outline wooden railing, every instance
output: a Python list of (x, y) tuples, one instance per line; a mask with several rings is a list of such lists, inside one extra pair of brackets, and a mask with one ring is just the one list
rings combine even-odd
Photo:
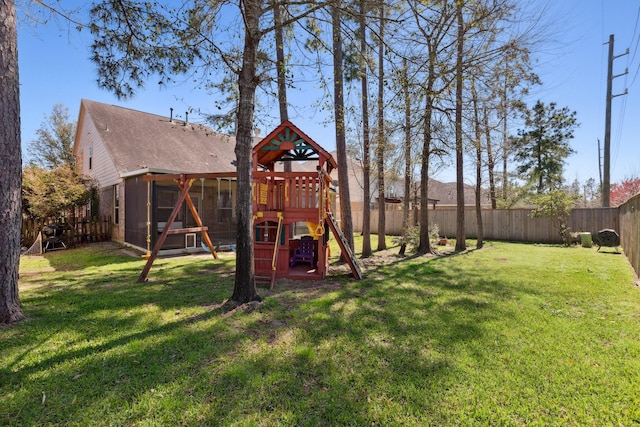
[(325, 201), (323, 194), (329, 183), (326, 176), (317, 172), (254, 172), (254, 179), (255, 185), (253, 191), (254, 209), (258, 211), (281, 211), (289, 209), (318, 209), (320, 203)]

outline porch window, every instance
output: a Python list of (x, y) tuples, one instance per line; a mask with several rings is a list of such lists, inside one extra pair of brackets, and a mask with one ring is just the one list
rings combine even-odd
[(114, 208), (113, 215), (113, 223), (117, 225), (118, 223), (119, 225), (119, 187), (117, 183), (116, 185), (115, 183), (113, 192), (114, 196), (113, 204)]
[[(158, 232), (162, 232), (172, 212), (179, 197), (179, 191), (177, 188), (163, 187), (157, 187), (157, 210)], [(172, 228), (183, 228), (184, 218), (184, 207), (181, 207), (178, 211), (177, 217), (176, 217)]]
[[(217, 223), (228, 223), (232, 221), (234, 211), (232, 201), (232, 193), (231, 188), (223, 190), (219, 189), (217, 204)], [(230, 188), (230, 182), (229, 185)]]

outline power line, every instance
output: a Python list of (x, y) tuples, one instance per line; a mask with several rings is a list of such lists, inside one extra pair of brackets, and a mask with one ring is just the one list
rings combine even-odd
[[(636, 31), (637, 31), (640, 18), (640, 6), (639, 6), (636, 18), (636, 20), (633, 34), (631, 38), (632, 43), (636, 36)], [(634, 50), (634, 52), (631, 58), (628, 62), (629, 63), (633, 63), (638, 46), (638, 42), (636, 42), (636, 46)]]
[[(628, 62), (628, 67), (630, 67), (633, 63), (640, 44), (640, 33), (636, 39), (637, 30), (640, 20), (640, 7), (639, 5), (633, 34), (631, 40), (632, 45), (635, 38), (635, 45), (631, 59)], [(640, 62), (636, 69), (636, 71), (630, 84), (628, 87), (632, 87), (640, 71)]]

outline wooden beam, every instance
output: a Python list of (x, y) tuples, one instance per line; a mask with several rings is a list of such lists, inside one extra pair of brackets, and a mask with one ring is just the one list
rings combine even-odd
[(201, 173), (179, 174), (160, 174), (144, 175), (143, 177), (144, 181), (167, 181), (184, 179), (186, 180), (203, 178), (207, 179), (226, 178), (234, 178), (237, 176), (237, 172), (232, 171), (230, 172), (221, 172)]
[(181, 185), (181, 191), (178, 199), (161, 235), (154, 246), (153, 250), (145, 266), (138, 279), (138, 283), (142, 283), (145, 282), (149, 271), (162, 246), (164, 243), (171, 227), (176, 218), (184, 200), (188, 196), (188, 192), (194, 180), (185, 181), (184, 175), (179, 177), (179, 185)]
[(191, 233), (206, 231), (208, 230), (208, 226), (203, 226), (199, 227), (193, 227), (189, 228), (173, 229), (169, 230), (167, 234), (172, 235), (180, 234)]

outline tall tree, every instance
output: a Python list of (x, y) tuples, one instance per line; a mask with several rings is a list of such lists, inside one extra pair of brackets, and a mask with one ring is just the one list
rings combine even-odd
[(497, 198), (495, 180), (495, 160), (492, 143), (492, 130), (489, 124), (489, 113), (486, 104), (483, 107), (483, 125), (485, 134), (487, 158), (487, 166), (489, 181), (489, 191), (491, 206), (492, 209), (497, 209)]
[(456, 212), (457, 216), (456, 223), (456, 241), (455, 250), (461, 251), (466, 249), (465, 217), (464, 200), (464, 166), (463, 162), (464, 156), (463, 149), (462, 118), (462, 111), (464, 80), (464, 51), (465, 25), (463, 15), (463, 11), (464, 1), (456, 1), (457, 40), (456, 43), (457, 48), (456, 57), (456, 69), (455, 73), (456, 77), (455, 96), (455, 133), (456, 173), (457, 207)]
[[(272, 4), (275, 29), (274, 29), (276, 56), (276, 64), (277, 86), (278, 102), (279, 106), (280, 122), (283, 123), (289, 120), (287, 93), (287, 73), (286, 68), (287, 64), (284, 49), (284, 27), (282, 24), (282, 11), (286, 10), (285, 5), (277, 1), (272, 0)], [(292, 172), (292, 166), (291, 162), (284, 162), (284, 172)], [(294, 235), (295, 224), (290, 224), (288, 228), (290, 237)]]
[(513, 140), (516, 161), (519, 162), (518, 173), (527, 174), (529, 181), (535, 184), (537, 193), (542, 193), (550, 190), (559, 189), (562, 184), (565, 159), (575, 151), (569, 146), (569, 140), (573, 138), (573, 132), (578, 125), (575, 111), (571, 112), (567, 106), (557, 110), (556, 103), (545, 104), (541, 101), (537, 101), (533, 108), (527, 112), (525, 120), (526, 129), (518, 131), (518, 137)]
[[(284, 50), (284, 28), (282, 24), (282, 11), (284, 8), (278, 1), (272, 1), (275, 28), (274, 32), (276, 45), (276, 66), (278, 97), (280, 120), (282, 122), (289, 120), (287, 96), (286, 67), (286, 62)], [(285, 162), (285, 171), (291, 171), (291, 162)]]
[(366, 35), (367, 25), (366, 19), (367, 15), (367, 0), (360, 0), (359, 32), (360, 46), (360, 69), (361, 91), (362, 124), (363, 140), (363, 216), (362, 233), (363, 237), (362, 258), (370, 257), (372, 253), (370, 234), (370, 202), (371, 198), (370, 181), (371, 174), (369, 113), (368, 74), (367, 60), (368, 50)]
[(404, 256), (406, 249), (409, 230), (409, 199), (411, 188), (412, 179), (411, 142), (411, 103), (409, 87), (408, 68), (407, 59), (403, 58), (402, 69), (402, 76), (401, 80), (403, 88), (404, 103), (405, 111), (405, 119), (404, 130), (405, 134), (404, 151), (404, 158), (405, 168), (403, 208), (402, 233), (402, 239), (399, 254)]
[[(493, 78), (491, 83), (493, 92), (497, 99), (496, 113), (501, 123), (501, 141), (500, 148), (502, 160), (501, 187), (500, 198), (503, 203), (509, 199), (509, 162), (512, 152), (510, 145), (509, 124), (512, 116), (525, 110), (526, 106), (522, 100), (523, 96), (527, 95), (531, 86), (542, 83), (537, 74), (533, 73), (529, 49), (524, 41), (513, 41), (506, 46), (499, 58), (493, 65), (491, 74)], [(497, 193), (495, 179), (495, 158), (493, 154), (493, 146), (487, 144), (487, 152), (492, 151), (489, 165), (490, 183), (490, 191), (496, 198), (492, 198), (492, 207), (497, 204)]]
[(24, 319), (18, 293), (18, 280), (20, 248), (21, 213), (21, 165), (20, 120), (18, 53), (15, 4), (13, 0), (0, 0), (0, 163), (0, 231), (0, 299), (0, 324), (12, 323)]
[(342, 23), (341, 0), (333, 0), (330, 7), (332, 24), (332, 42), (334, 89), (335, 129), (340, 203), (340, 214), (342, 230), (352, 251), (354, 250), (353, 228), (351, 210), (351, 201), (349, 187), (349, 180), (348, 165), (346, 145), (346, 130), (344, 96), (343, 48), (342, 33)]
[(45, 169), (52, 169), (63, 166), (75, 167), (75, 159), (73, 153), (73, 146), (75, 135), (76, 123), (70, 120), (68, 107), (61, 104), (55, 104), (49, 116), (45, 118), (36, 132), (37, 138), (31, 141), (28, 149), (32, 162)]
[(484, 243), (484, 232), (482, 216), (481, 198), (482, 192), (482, 168), (483, 164), (482, 153), (482, 125), (480, 119), (479, 108), (480, 110), (478, 95), (476, 88), (476, 79), (472, 77), (471, 80), (471, 87), (473, 111), (474, 139), (474, 145), (476, 156), (475, 162), (476, 170), (475, 202), (475, 206), (477, 227), (476, 248), (481, 249)]
[(377, 250), (380, 251), (386, 249), (386, 217), (385, 194), (385, 161), (386, 139), (385, 126), (384, 103), (385, 70), (384, 65), (385, 35), (385, 6), (383, 1), (379, 6), (379, 31), (378, 36), (379, 40), (378, 53), (378, 77), (377, 142), (376, 150), (377, 162), (378, 194), (378, 243)]
[(247, 0), (242, 2), (241, 10), (245, 27), (244, 46), (242, 57), (242, 65), (238, 77), (239, 97), (238, 120), (238, 127), (235, 150), (237, 162), (237, 185), (238, 189), (236, 213), (238, 217), (237, 228), (237, 250), (235, 282), (232, 298), (235, 302), (244, 303), (255, 300), (260, 300), (255, 287), (255, 271), (253, 247), (252, 212), (251, 190), (252, 186), (252, 158), (251, 154), (255, 104), (255, 94), (257, 83), (256, 72), (257, 68), (258, 46), (262, 35), (259, 26), (262, 13), (261, 6), (264, 2), (257, 0)]
[(408, 1), (418, 34), (413, 40), (424, 40), (425, 49), (424, 80), (421, 84), (421, 91), (424, 97), (424, 105), (422, 117), (422, 146), (420, 158), (420, 201), (421, 205), (419, 223), (419, 242), (417, 250), (418, 254), (430, 253), (432, 249), (430, 242), (428, 200), (428, 186), (430, 175), (430, 159), (438, 150), (434, 149), (434, 120), (438, 98), (448, 87), (451, 81), (452, 68), (445, 60), (450, 54), (451, 43), (447, 39), (451, 28), (455, 22), (455, 15), (452, 11), (452, 4), (448, 2), (439, 2), (431, 4), (427, 7), (420, 1), (411, 0)]

